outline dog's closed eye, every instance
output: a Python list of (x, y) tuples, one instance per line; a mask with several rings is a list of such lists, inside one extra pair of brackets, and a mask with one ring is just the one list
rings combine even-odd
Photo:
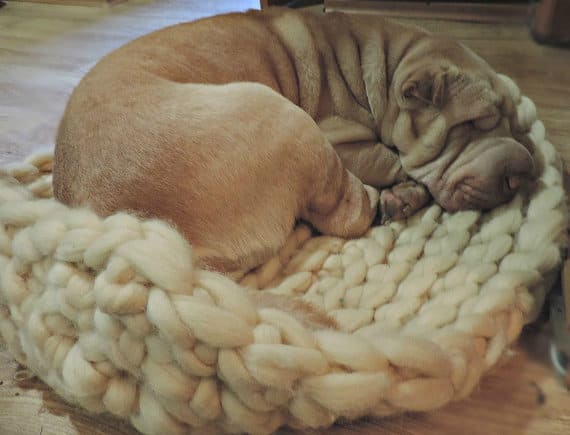
[(497, 126), (500, 120), (500, 116), (499, 112), (494, 114), (485, 116), (477, 119), (472, 122), (476, 129), (486, 131), (491, 130)]

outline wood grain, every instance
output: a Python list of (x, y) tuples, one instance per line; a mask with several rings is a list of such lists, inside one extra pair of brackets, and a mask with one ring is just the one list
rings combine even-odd
[(457, 1), (449, 2), (417, 0), (413, 1), (383, 0), (324, 0), (325, 11), (329, 12), (336, 11), (373, 14), (377, 14), (389, 17), (405, 17), (412, 16), (424, 19), (447, 19), (463, 21), (494, 23), (525, 23), (529, 12), (529, 4), (522, 3), (507, 3), (499, 1), (487, 1), (473, 2)]
[[(69, 94), (80, 78), (97, 59), (132, 38), (167, 25), (225, 11), (260, 6), (255, 0), (231, 1), (167, 0), (158, 2), (132, 0), (106, 9), (9, 2), (0, 12), (0, 164), (19, 160), (39, 146), (52, 146), (56, 127)], [(555, 376), (548, 359), (549, 328), (544, 326), (526, 331), (510, 358), (485, 378), (478, 390), (467, 400), (452, 404), (441, 411), (360, 422), (312, 432), (280, 431), (284, 435), (303, 433), (341, 435), (456, 435), (522, 435), (570, 434), (570, 395)], [(474, 24), (441, 21), (409, 20), (435, 31), (458, 38), (478, 52), (500, 71), (513, 77), (528, 96), (537, 103), (539, 116), (545, 123), (549, 137), (563, 155), (567, 169), (570, 162), (570, 73), (570, 51), (534, 44), (526, 26)], [(71, 434), (124, 435), (137, 433), (131, 427), (109, 416), (93, 416), (66, 404), (37, 379), (28, 377), (4, 350), (0, 347), (0, 435), (67, 435)]]
[(15, 1), (26, 2), (51, 4), (58, 5), (75, 5), (79, 6), (102, 7), (111, 5), (128, 0), (12, 0)]

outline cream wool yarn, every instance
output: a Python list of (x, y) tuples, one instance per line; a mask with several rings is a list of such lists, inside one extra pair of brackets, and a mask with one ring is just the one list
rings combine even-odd
[[(565, 204), (560, 161), (543, 128), (530, 99), (521, 96), (513, 82), (506, 78), (519, 107), (512, 121), (523, 142), (532, 143), (545, 166), (534, 190), (489, 213), (463, 212), (450, 215), (433, 205), (406, 222), (372, 228), (364, 238), (349, 241), (331, 237), (312, 237), (307, 227), (299, 226), (276, 257), (241, 279), (241, 286), (226, 277), (192, 267), (192, 250), (180, 234), (161, 221), (144, 221), (122, 213), (102, 220), (89, 210), (69, 208), (52, 200), (51, 181), (52, 154), (38, 155), (5, 171), (0, 180), (0, 334), (12, 355), (66, 399), (92, 412), (108, 412), (131, 421), (144, 434), (218, 433), (220, 429), (235, 433), (267, 434), (286, 424), (296, 427), (327, 427), (339, 419), (354, 419), (365, 415), (384, 416), (408, 410), (432, 410), (470, 394), (482, 375), (497, 362), (540, 306), (560, 263), (566, 224)], [(308, 329), (290, 315), (277, 309), (255, 309), (244, 286), (305, 299), (326, 310), (337, 319), (341, 331)]]

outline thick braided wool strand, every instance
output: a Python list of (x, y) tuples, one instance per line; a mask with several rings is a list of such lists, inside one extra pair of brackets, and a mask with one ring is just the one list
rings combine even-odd
[[(51, 180), (52, 154), (36, 155), (23, 164), (7, 168), (0, 178), (0, 334), (12, 355), (66, 399), (96, 413), (107, 412), (129, 420), (144, 434), (206, 434), (219, 432), (267, 434), (286, 424), (295, 427), (327, 427), (337, 420), (435, 409), (470, 394), (483, 374), (498, 361), (542, 303), (559, 265), (566, 226), (566, 211), (561, 162), (536, 115), (534, 104), (505, 76), (518, 107), (511, 122), (523, 142), (533, 147), (544, 168), (534, 188), (488, 214), (473, 211), (448, 214), (433, 205), (407, 221), (372, 228), (365, 237), (355, 240), (313, 236), (306, 226), (297, 227), (277, 256), (242, 278), (239, 284), (221, 275), (192, 267), (192, 247), (168, 224), (119, 214), (103, 219), (86, 209), (70, 209), (52, 199)], [(307, 300), (336, 318), (340, 330), (310, 329), (286, 312), (276, 308), (257, 308), (251, 301), (247, 287)]]

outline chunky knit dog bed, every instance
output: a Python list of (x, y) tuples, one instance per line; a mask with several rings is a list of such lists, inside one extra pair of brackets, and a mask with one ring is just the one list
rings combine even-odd
[[(519, 194), (512, 202), (489, 213), (467, 212), (448, 214), (433, 205), (406, 222), (372, 228), (364, 238), (349, 241), (331, 237), (313, 237), (306, 226), (298, 226), (278, 255), (241, 279), (241, 286), (224, 276), (192, 267), (192, 250), (179, 233), (161, 221), (146, 221), (121, 213), (102, 220), (89, 210), (69, 208), (51, 199), (51, 154), (34, 156), (24, 164), (7, 169), (0, 179), (0, 333), (12, 355), (68, 400), (94, 412), (108, 412), (130, 420), (142, 433), (159, 434), (232, 432), (269, 433), (285, 423), (294, 427), (324, 427), (340, 419), (352, 419), (366, 415), (383, 416), (408, 410), (432, 410), (469, 394), (482, 376), (500, 358), (542, 302), (559, 265), (566, 224), (565, 204), (560, 161), (552, 145), (544, 139), (544, 125), (537, 120), (534, 105), (506, 78), (519, 107), (511, 122), (520, 140), (536, 148), (536, 157), (545, 165), (533, 191)], [(340, 330), (309, 329), (281, 309), (255, 309), (243, 285), (303, 299), (325, 309), (338, 322)]]

